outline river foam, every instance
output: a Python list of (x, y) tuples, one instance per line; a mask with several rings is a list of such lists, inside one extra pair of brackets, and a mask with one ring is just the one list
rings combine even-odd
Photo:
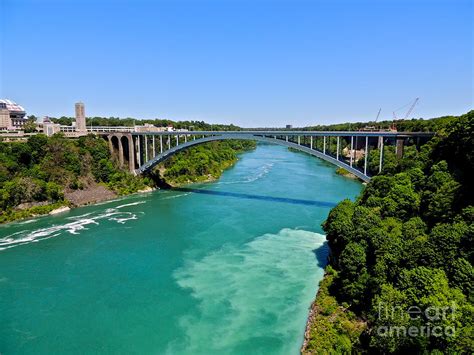
[[(304, 230), (284, 229), (276, 234), (266, 234), (240, 246), (226, 245), (197, 261), (190, 261), (174, 273), (175, 280), (179, 286), (191, 292), (191, 296), (199, 301), (199, 316), (186, 315), (181, 317), (179, 322), (187, 342), (171, 343), (168, 348), (169, 353), (188, 353), (199, 354), (207, 351), (231, 353), (239, 353), (239, 348), (254, 348), (256, 353), (273, 353), (272, 349), (267, 348), (269, 343), (275, 345), (275, 352), (285, 354), (297, 352), (301, 344), (299, 340), (304, 328), (307, 310), (300, 305), (305, 303), (309, 306), (314, 297), (318, 282), (323, 276), (322, 267), (325, 263), (328, 251), (324, 235)], [(285, 295), (297, 295), (289, 298)], [(267, 326), (275, 323), (274, 327)]]
[[(76, 216), (72, 216), (65, 218), (66, 223), (51, 226), (51, 227), (36, 229), (27, 229), (13, 233), (0, 239), (0, 251), (21, 245), (37, 242), (69, 233), (73, 235), (78, 235), (82, 231), (87, 230), (90, 225), (99, 225), (101, 220), (113, 221), (120, 224), (124, 224), (128, 221), (138, 219), (139, 212), (131, 212), (122, 210), (122, 208), (134, 206), (145, 203), (147, 201), (139, 201), (137, 202), (121, 205), (111, 208), (107, 208), (105, 211), (91, 212)], [(21, 222), (27, 228), (29, 223)]]

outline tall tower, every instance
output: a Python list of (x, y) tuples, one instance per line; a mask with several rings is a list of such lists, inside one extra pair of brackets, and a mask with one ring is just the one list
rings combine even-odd
[(76, 127), (76, 131), (79, 132), (86, 132), (87, 130), (86, 125), (85, 112), (84, 103), (80, 102), (79, 102), (75, 104), (75, 111)]

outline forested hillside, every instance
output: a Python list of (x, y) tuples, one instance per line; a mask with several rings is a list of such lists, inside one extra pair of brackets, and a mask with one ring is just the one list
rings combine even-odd
[(65, 197), (65, 192), (88, 189), (91, 185), (101, 184), (120, 195), (132, 193), (144, 188), (152, 182), (148, 179), (140, 178), (118, 168), (117, 164), (111, 159), (107, 143), (104, 139), (91, 135), (75, 139), (68, 139), (61, 135), (55, 135), (50, 137), (40, 134), (29, 137), (28, 142), (0, 142), (0, 223), (37, 214), (46, 213), (60, 205), (67, 204)]
[(106, 194), (108, 198), (118, 195), (124, 195), (136, 192), (150, 186), (154, 186), (159, 179), (169, 185), (211, 180), (219, 177), (223, 170), (235, 162), (237, 153), (255, 147), (255, 142), (237, 141), (214, 142), (195, 147), (176, 155), (162, 165), (161, 170), (166, 173), (161, 178), (155, 174), (149, 177), (134, 176), (126, 170), (119, 168), (118, 162), (113, 159), (109, 151), (107, 142), (102, 138), (92, 135), (82, 137), (78, 139), (68, 139), (60, 134), (49, 137), (39, 134), (29, 138), (27, 142), (0, 142), (0, 223), (39, 214), (47, 213), (60, 206), (72, 204), (68, 196), (76, 196), (75, 192), (88, 192), (93, 195), (98, 192), (105, 193), (109, 190), (114, 193)]
[(211, 181), (219, 178), (224, 169), (232, 165), (236, 162), (238, 153), (255, 148), (257, 142), (242, 140), (227, 140), (221, 141), (211, 142), (192, 147), (175, 155), (163, 163), (159, 165), (157, 169), (166, 183), (173, 186), (196, 182)]
[(473, 293), (474, 278), (473, 263), (474, 212), (472, 179), (474, 164), (474, 110), (465, 115), (455, 118), (428, 143), (419, 150), (413, 149), (370, 182), (355, 203), (348, 200), (342, 202), (332, 210), (323, 226), (331, 249), (330, 264), (315, 305), (318, 319), (312, 323), (309, 341), (304, 351), (308, 353), (338, 352), (417, 353), (427, 352), (471, 353), (474, 348), (472, 320), (474, 316)]
[(444, 116), (430, 119), (415, 118), (411, 119), (387, 120), (375, 122), (376, 121), (362, 122), (349, 122), (337, 124), (325, 125), (320, 125), (305, 127), (304, 130), (309, 130), (324, 131), (328, 130), (341, 131), (347, 131), (363, 129), (367, 127), (373, 127), (376, 129), (389, 129), (394, 127), (401, 132), (435, 132), (441, 130), (454, 119), (454, 116)]

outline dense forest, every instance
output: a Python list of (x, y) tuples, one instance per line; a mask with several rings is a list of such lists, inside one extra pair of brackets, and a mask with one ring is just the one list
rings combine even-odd
[(444, 117), (433, 118), (425, 120), (426, 119), (419, 118), (392, 120), (386, 120), (377, 122), (373, 121), (365, 122), (358, 122), (350, 123), (350, 122), (338, 124), (312, 126), (303, 128), (302, 130), (307, 130), (324, 131), (328, 130), (341, 131), (351, 131), (363, 129), (367, 127), (372, 127), (376, 129), (388, 129), (395, 128), (399, 131), (408, 132), (436, 132), (444, 127), (456, 117), (453, 116), (442, 116)]
[(371, 180), (356, 201), (345, 200), (332, 209), (323, 226), (331, 251), (330, 261), (313, 308), (315, 314), (310, 331), (310, 338), (304, 349), (305, 353), (345, 353), (358, 352), (381, 353), (471, 353), (474, 348), (473, 324), (474, 314), (473, 295), (474, 275), (473, 266), (474, 208), (472, 178), (474, 171), (474, 110), (462, 116), (449, 118), (437, 130), (437, 135), (420, 149), (412, 148), (399, 160), (393, 155), (391, 164)]
[[(255, 142), (247, 141), (233, 141), (213, 142), (194, 147), (178, 154), (159, 166), (155, 173), (145, 177), (135, 176), (126, 170), (119, 168), (119, 163), (111, 156), (106, 139), (92, 135), (69, 140), (60, 133), (50, 137), (41, 134), (30, 136), (26, 142), (0, 142), (0, 223), (45, 213), (64, 205), (71, 205), (68, 196), (76, 191), (86, 191), (98, 186), (102, 186), (118, 195), (130, 194), (161, 183), (165, 186), (217, 179), (224, 169), (235, 163), (237, 153), (255, 147)], [(164, 176), (159, 176), (161, 170)]]
[(95, 184), (102, 184), (119, 195), (132, 193), (144, 188), (152, 182), (148, 179), (136, 177), (129, 173), (118, 168), (118, 164), (111, 159), (107, 143), (104, 139), (93, 135), (85, 136), (78, 139), (69, 139), (60, 134), (49, 137), (39, 134), (28, 138), (28, 142), (0, 142), (0, 223), (37, 214), (47, 213), (54, 208), (68, 203), (65, 198), (65, 193), (77, 190), (85, 189)]

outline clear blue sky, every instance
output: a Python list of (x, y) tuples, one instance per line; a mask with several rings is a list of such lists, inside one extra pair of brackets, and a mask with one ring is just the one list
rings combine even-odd
[(25, 106), (29, 114), (72, 117), (74, 101), (85, 101), (87, 116), (112, 116), (146, 118), (192, 119), (252, 126), (304, 125), (374, 119), (380, 106), (382, 118), (391, 118), (393, 110), (420, 96), (420, 102), (413, 116), (426, 118), (448, 114), (461, 114), (473, 108), (473, 2), (469, 0), (382, 0), (272, 1), (268, 0), (236, 1), (150, 1), (0, 0), (1, 62), (0, 97), (9, 98)]

